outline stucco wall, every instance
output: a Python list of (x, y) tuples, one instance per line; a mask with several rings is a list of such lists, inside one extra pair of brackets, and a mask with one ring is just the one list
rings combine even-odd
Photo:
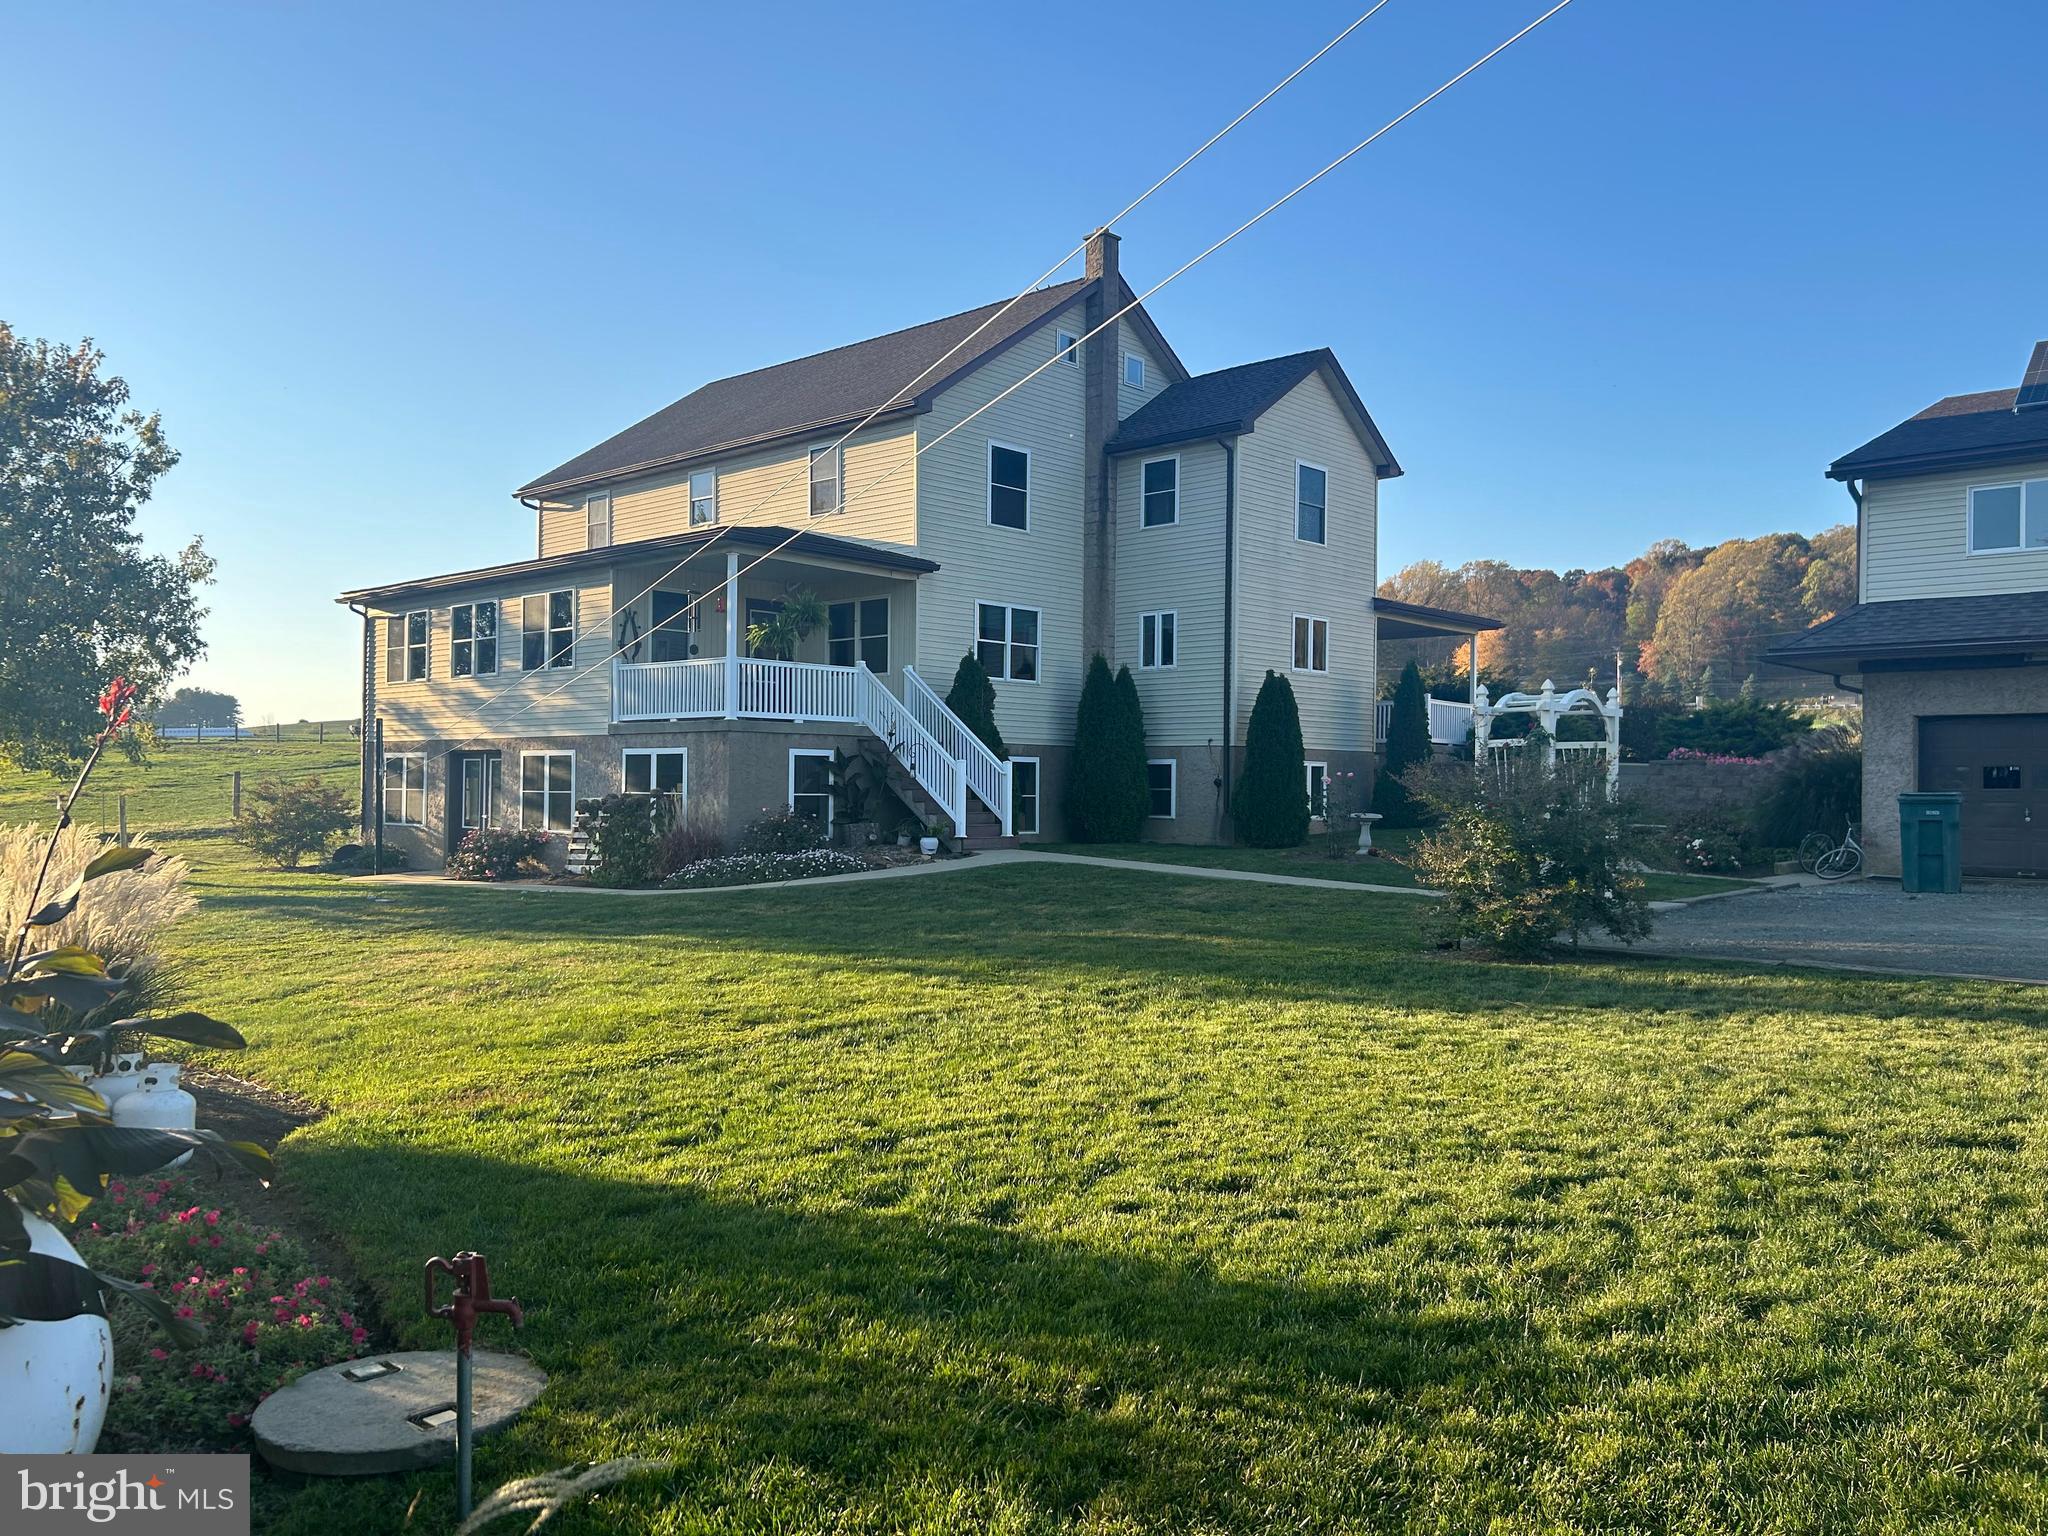
[(1918, 788), (1919, 718), (1926, 716), (2048, 713), (2048, 666), (1973, 670), (1879, 673), (1863, 677), (1864, 760), (1862, 834), (1868, 868), (1874, 873), (1895, 876), (1900, 872), (1896, 795)]

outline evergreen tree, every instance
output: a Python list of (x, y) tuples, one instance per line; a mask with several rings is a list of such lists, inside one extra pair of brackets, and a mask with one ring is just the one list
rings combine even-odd
[[(1090, 662), (1077, 711), (1072, 768), (1068, 775), (1065, 804), (1069, 838), (1083, 842), (1133, 841), (1139, 836), (1146, 808), (1142, 722), (1131, 715), (1130, 704), (1136, 698), (1134, 685), (1127, 698), (1099, 652)], [(1136, 783), (1131, 780), (1135, 763)]]
[(1387, 741), (1374, 788), (1372, 809), (1383, 817), (1383, 825), (1396, 827), (1417, 825), (1422, 816), (1400, 777), (1411, 768), (1430, 759), (1431, 753), (1426, 695), (1419, 668), (1412, 659), (1402, 672), (1393, 696)]
[(1303, 742), (1297, 704), (1288, 679), (1268, 669), (1255, 701), (1247, 732), (1243, 772), (1233, 792), (1231, 810), (1239, 840), (1253, 847), (1293, 847), (1305, 842), (1309, 822)]
[(1120, 666), (1115, 679), (1120, 724), (1113, 744), (1120, 758), (1115, 764), (1114, 782), (1123, 788), (1127, 801), (1124, 813), (1132, 838), (1140, 837), (1151, 810), (1146, 732), (1141, 699), (1129, 666)]
[(963, 656), (945, 700), (947, 707), (1000, 759), (1007, 759), (1008, 753), (995, 720), (996, 695), (992, 682), (971, 650)]

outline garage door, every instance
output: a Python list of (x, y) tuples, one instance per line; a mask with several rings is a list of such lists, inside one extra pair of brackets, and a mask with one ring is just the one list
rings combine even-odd
[(2048, 876), (2048, 715), (1925, 717), (1920, 720), (1919, 788), (1926, 791), (1957, 791), (1962, 794), (1962, 860), (1965, 874)]

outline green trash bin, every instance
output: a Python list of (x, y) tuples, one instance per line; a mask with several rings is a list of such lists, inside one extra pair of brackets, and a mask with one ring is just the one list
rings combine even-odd
[(1960, 830), (1961, 794), (1952, 792), (1901, 793), (1899, 797), (1902, 889), (1910, 893), (1959, 893), (1961, 885), (1960, 856)]

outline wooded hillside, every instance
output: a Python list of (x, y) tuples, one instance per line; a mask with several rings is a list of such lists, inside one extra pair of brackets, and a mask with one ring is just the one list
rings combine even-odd
[[(1380, 583), (1380, 595), (1500, 618), (1508, 627), (1479, 638), (1479, 663), (1485, 675), (1532, 687), (1548, 676), (1563, 686), (1595, 679), (1603, 688), (1612, 683), (1619, 652), (1626, 690), (1631, 697), (1730, 697), (1746, 690), (1772, 696), (1807, 690), (1796, 677), (1776, 670), (1764, 677), (1760, 657), (1774, 637), (1806, 628), (1854, 604), (1856, 592), (1856, 529), (1845, 523), (1811, 537), (1786, 532), (1694, 549), (1677, 540), (1661, 540), (1624, 566), (1599, 570), (1518, 569), (1497, 561), (1474, 561), (1453, 569), (1429, 560), (1411, 564)], [(1381, 660), (1382, 677), (1393, 677), (1411, 654), (1440, 676), (1464, 668), (1466, 644), (1438, 641), (1389, 643)]]

